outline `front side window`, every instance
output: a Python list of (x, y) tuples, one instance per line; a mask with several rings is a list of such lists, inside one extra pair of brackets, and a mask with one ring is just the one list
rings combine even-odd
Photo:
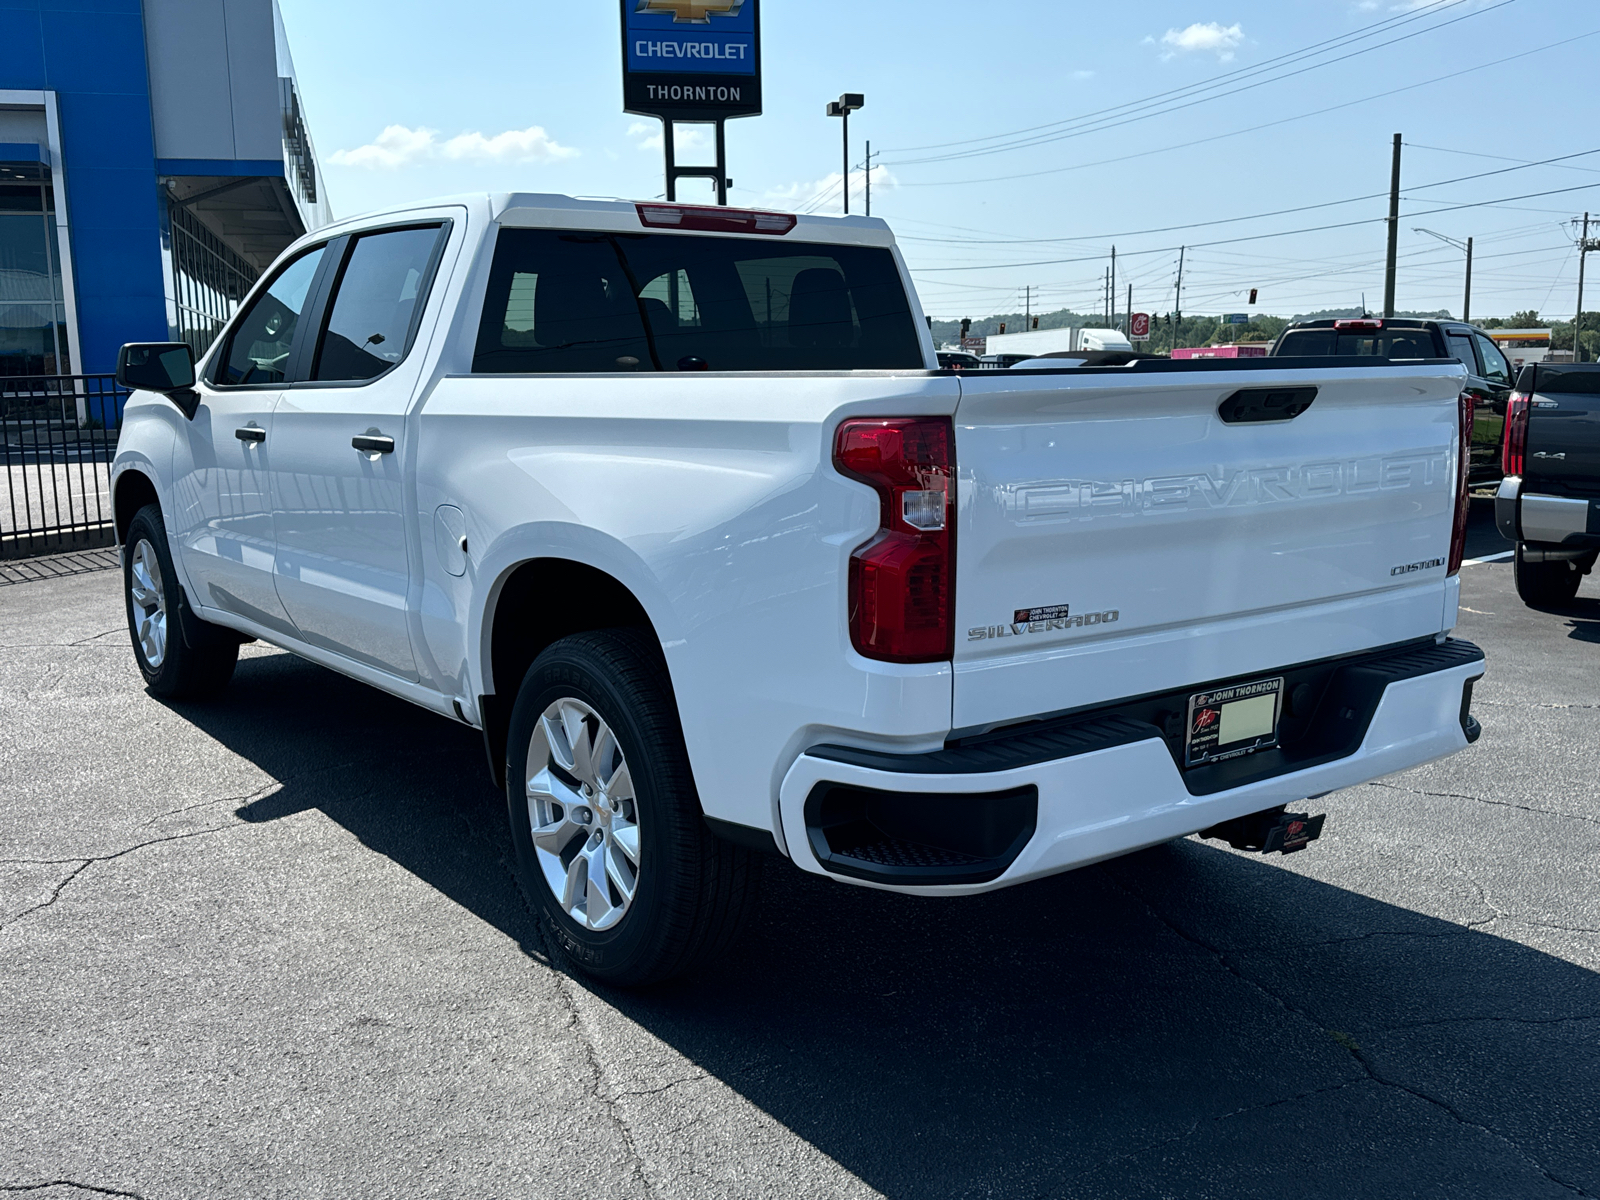
[(283, 383), (287, 375), (295, 334), (326, 246), (321, 245), (303, 254), (284, 267), (237, 321), (229, 339), (226, 357), (218, 382), (227, 385)]
[(321, 381), (359, 381), (373, 378), (397, 364), (407, 353), (417, 307), (424, 301), (436, 245), (441, 235), (441, 226), (383, 231), (356, 237), (336, 286), (311, 378)]
[(1512, 377), (1511, 369), (1505, 357), (1492, 340), (1480, 334), (1475, 334), (1474, 339), (1477, 345), (1482, 361), (1484, 377), (1490, 381), (1505, 386), (1510, 386)]
[(905, 290), (891, 252), (881, 248), (774, 242), (766, 239), (655, 234), (614, 234), (502, 229), (496, 247), (473, 367), (475, 372), (711, 371), (921, 369), (925, 364)]

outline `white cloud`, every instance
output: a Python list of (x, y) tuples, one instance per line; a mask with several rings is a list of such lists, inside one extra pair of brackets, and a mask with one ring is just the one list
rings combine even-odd
[(329, 155), (329, 162), (334, 165), (374, 169), (393, 169), (411, 164), (429, 156), (433, 147), (434, 131), (421, 128), (415, 130), (399, 125), (392, 125), (385, 128), (372, 143), (350, 150), (338, 150)]
[[(798, 211), (813, 211), (821, 213), (837, 213), (842, 211), (840, 173), (833, 172), (817, 180), (767, 189), (763, 197), (763, 203), (775, 207)], [(852, 170), (850, 193), (852, 213), (865, 213), (866, 176), (864, 170)], [(871, 181), (873, 193), (877, 195), (893, 190), (898, 186), (898, 179), (885, 167), (874, 167)]]
[(1162, 37), (1161, 44), (1171, 48), (1164, 57), (1169, 59), (1178, 53), (1201, 52), (1215, 52), (1220, 60), (1225, 62), (1233, 59), (1235, 50), (1241, 43), (1244, 37), (1241, 25), (1237, 23), (1226, 27), (1215, 21), (1204, 23), (1195, 23), (1181, 30), (1169, 29)]
[(491, 136), (476, 131), (466, 132), (440, 142), (438, 131), (424, 127), (412, 129), (402, 125), (389, 125), (371, 143), (349, 150), (338, 150), (329, 156), (329, 164), (367, 169), (393, 170), (438, 158), (485, 162), (549, 162), (577, 156), (576, 149), (559, 144), (540, 126), (507, 131)]
[[(682, 125), (675, 130), (675, 154), (680, 163), (692, 162), (692, 153), (699, 151), (711, 151), (713, 147), (713, 136), (709, 128), (696, 125)], [(658, 121), (641, 121), (630, 123), (626, 135), (635, 141), (636, 148), (641, 151), (662, 151), (664, 147), (663, 124)]]

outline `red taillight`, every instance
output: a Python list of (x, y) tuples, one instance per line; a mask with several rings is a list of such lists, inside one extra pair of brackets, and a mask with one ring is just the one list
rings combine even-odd
[(1383, 328), (1383, 321), (1379, 319), (1362, 318), (1364, 319), (1342, 319), (1333, 321), (1333, 329), (1338, 330), (1379, 330)]
[(871, 485), (880, 496), (880, 526), (873, 538), (856, 549), (850, 560), (848, 614), (852, 644), (862, 656), (892, 662), (930, 662), (950, 659), (953, 645), (953, 517), (954, 501), (953, 426), (950, 418), (896, 418), (846, 421), (840, 425), (835, 439), (834, 464), (841, 473)]
[(1521, 476), (1524, 472), (1529, 410), (1529, 397), (1519, 392), (1513, 392), (1508, 399), (1502, 454), (1503, 474), (1510, 476)]
[(1470, 450), (1475, 417), (1475, 400), (1472, 393), (1464, 391), (1459, 395), (1459, 439), (1458, 472), (1455, 510), (1447, 571), (1447, 576), (1459, 573), (1463, 561), (1470, 508), (1470, 495), (1468, 483), (1470, 464)]
[(648, 227), (699, 231), (785, 235), (798, 223), (796, 216), (788, 213), (670, 204), (637, 203), (636, 208), (641, 223)]

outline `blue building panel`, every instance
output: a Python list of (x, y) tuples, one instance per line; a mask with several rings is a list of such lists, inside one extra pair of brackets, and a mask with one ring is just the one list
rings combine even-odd
[(116, 13), (140, 15), (142, 6), (139, 0), (37, 0), (36, 6), (44, 10), (96, 13)]
[(21, 90), (40, 90), (47, 86), (42, 28), (37, 3), (24, 4), (19, 0), (0, 0), (0, 45), (4, 59), (0, 63), (0, 87)]
[(48, 86), (60, 92), (118, 93), (148, 97), (148, 79), (142, 21), (138, 14), (45, 10), (39, 13), (46, 51), (46, 64), (50, 81)]
[(37, 143), (18, 143), (0, 142), (0, 161), (15, 163), (44, 163), (48, 161), (42, 148)]

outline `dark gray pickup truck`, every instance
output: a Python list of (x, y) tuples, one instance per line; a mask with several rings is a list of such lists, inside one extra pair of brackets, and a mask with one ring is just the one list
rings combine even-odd
[(1536, 364), (1524, 367), (1509, 400), (1503, 454), (1504, 476), (1496, 497), (1496, 523), (1503, 536), (1516, 542), (1515, 570), (1518, 593), (1529, 606), (1561, 605), (1572, 601), (1583, 576), (1591, 572), (1600, 553), (1600, 365)]

